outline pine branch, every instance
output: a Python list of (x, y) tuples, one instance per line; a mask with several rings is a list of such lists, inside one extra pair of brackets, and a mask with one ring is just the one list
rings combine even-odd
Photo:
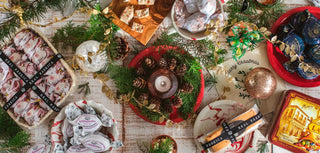
[[(59, 8), (60, 4), (65, 1), (63, 0), (43, 0), (39, 1), (35, 1), (29, 4), (29, 3), (17, 1), (14, 1), (14, 4), (21, 6), (21, 7), (24, 11), (22, 15), (23, 20), (27, 23), (29, 21), (38, 21), (42, 18), (43, 18), (45, 13), (51, 8)], [(19, 28), (21, 27), (19, 15), (12, 13), (10, 13), (7, 17), (8, 20), (4, 23), (1, 24), (0, 31), (0, 42), (4, 42), (9, 39), (11, 39), (11, 35)]]
[(83, 92), (85, 98), (88, 94), (91, 94), (90, 85), (89, 87), (89, 82), (82, 84), (78, 86), (79, 92), (78, 91), (79, 94)]
[(140, 144), (138, 144), (140, 151), (142, 151), (144, 153), (170, 153), (173, 149), (173, 144), (174, 144), (173, 140), (167, 137), (164, 140), (160, 139), (160, 142), (156, 142), (154, 146), (152, 146), (152, 145), (145, 142), (143, 142)]
[(214, 87), (217, 82), (217, 78), (215, 77), (209, 76), (205, 78), (205, 87), (210, 87), (208, 91), (209, 91)]
[(119, 94), (126, 94), (131, 92), (135, 89), (134, 88), (132, 85), (132, 83), (136, 76), (134, 70), (129, 68), (112, 65), (110, 64), (107, 72), (114, 81), (118, 89)]
[[(225, 12), (229, 14), (228, 17), (228, 23), (230, 23), (234, 20), (248, 22), (256, 24), (259, 27), (265, 27), (270, 28), (270, 26), (274, 21), (280, 17), (280, 16), (284, 11), (284, 9), (285, 5), (280, 1), (273, 5), (267, 7), (259, 6), (255, 0), (247, 0), (249, 1), (249, 5), (247, 9), (245, 11), (241, 12), (242, 5), (243, 1), (241, 0), (231, 0), (227, 2)], [(227, 32), (229, 31), (232, 24), (231, 25), (223, 29)], [(261, 10), (261, 13), (258, 12), (258, 10)]]
[(169, 35), (165, 32), (163, 32), (159, 38), (154, 42), (153, 46), (167, 45), (176, 46), (182, 49), (195, 56), (197, 60), (205, 66), (205, 67), (210, 68), (214, 67), (224, 61), (224, 57), (227, 52), (225, 49), (219, 48), (217, 44), (210, 40), (200, 40), (196, 41), (190, 40), (186, 40), (181, 37), (177, 33)]
[(268, 144), (268, 141), (261, 141), (258, 145), (258, 150), (256, 150), (260, 153), (265, 153), (269, 151), (267, 144)]
[(5, 142), (0, 142), (0, 152), (17, 152), (23, 147), (29, 144), (28, 142), (30, 135), (23, 131), (11, 118), (3, 109), (0, 109), (0, 139), (4, 141)]
[[(118, 42), (114, 39), (115, 35), (115, 33), (120, 29), (116, 25), (112, 23), (112, 17), (106, 17), (104, 14), (100, 13), (96, 15), (92, 14), (90, 19), (85, 23), (82, 25), (75, 26), (72, 22), (70, 22), (65, 26), (57, 30), (55, 34), (52, 39), (54, 44), (57, 45), (61, 43), (63, 48), (64, 47), (71, 46), (75, 52), (77, 46), (78, 46), (83, 42), (89, 40), (95, 40), (101, 42), (103, 42), (107, 44), (104, 50), (106, 51), (107, 55), (110, 55), (110, 58), (113, 59), (119, 55), (118, 49), (120, 46), (119, 42)], [(98, 5), (94, 8), (98, 11), (101, 12), (100, 6)], [(107, 35), (106, 31), (110, 31)]]

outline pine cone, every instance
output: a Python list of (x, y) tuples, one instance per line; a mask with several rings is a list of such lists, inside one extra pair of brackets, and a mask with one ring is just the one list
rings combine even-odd
[(172, 104), (170, 103), (165, 102), (165, 103), (162, 104), (163, 111), (170, 114), (173, 112)]
[(146, 58), (145, 61), (144, 61), (147, 66), (152, 69), (155, 68), (155, 61), (154, 60), (150, 58)]
[(163, 68), (167, 68), (168, 63), (167, 62), (165, 58), (161, 58), (158, 62), (159, 67)]
[(182, 76), (186, 73), (187, 69), (187, 68), (186, 64), (182, 64), (181, 67), (180, 65), (178, 69), (177, 67), (176, 74), (176, 75), (181, 76)]
[(192, 84), (188, 83), (185, 83), (182, 88), (181, 91), (182, 92), (187, 93), (191, 93), (193, 91), (194, 87), (193, 88)]
[(180, 108), (183, 104), (183, 102), (181, 98), (179, 97), (175, 97), (172, 101), (173, 106), (177, 107), (175, 108)]
[(141, 89), (145, 88), (145, 87), (147, 83), (145, 80), (140, 77), (139, 77), (134, 80), (133, 81), (133, 86)]
[(177, 63), (176, 59), (172, 58), (172, 60), (171, 58), (168, 64), (168, 67), (170, 71), (174, 71), (175, 67), (176, 69)]
[(161, 101), (157, 98), (153, 97), (150, 101), (150, 105), (151, 105), (155, 106), (151, 109), (156, 110), (160, 110)]
[(147, 101), (148, 101), (148, 99), (149, 95), (147, 93), (144, 93), (140, 94), (138, 101), (139, 99), (140, 102)]
[(136, 74), (140, 76), (146, 75), (145, 74), (145, 70), (141, 67), (140, 67), (136, 70)]
[(117, 42), (119, 46), (118, 45), (117, 52), (119, 53), (115, 58), (116, 60), (123, 59), (127, 56), (130, 51), (131, 53), (131, 48), (129, 47), (129, 43), (123, 38), (119, 37), (115, 37), (115, 41)]

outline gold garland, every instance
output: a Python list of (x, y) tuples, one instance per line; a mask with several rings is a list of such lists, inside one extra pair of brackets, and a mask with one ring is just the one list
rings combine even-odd
[(54, 21), (50, 22), (46, 24), (38, 24), (31, 21), (26, 22), (29, 24), (31, 24), (38, 27), (46, 27), (55, 23), (57, 23), (65, 20), (71, 17), (72, 15), (73, 17), (74, 11), (72, 14), (66, 17), (64, 17), (60, 19), (55, 18)]

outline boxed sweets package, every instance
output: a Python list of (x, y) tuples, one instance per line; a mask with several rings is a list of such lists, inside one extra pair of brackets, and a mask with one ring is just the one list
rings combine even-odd
[(263, 117), (257, 105), (254, 105), (252, 108), (241, 114), (231, 120), (227, 122), (223, 122), (221, 126), (208, 133), (203, 134), (203, 135), (196, 139), (201, 143), (202, 147), (202, 152), (217, 152), (228, 146), (229, 144), (233, 144), (235, 142), (240, 138), (250, 133), (256, 129), (262, 126), (266, 122)]
[(75, 85), (75, 77), (71, 69), (62, 58), (62, 55), (57, 53), (57, 52), (46, 38), (42, 37), (40, 33), (30, 28), (24, 28), (19, 30), (9, 43), (0, 49), (0, 93), (1, 97), (0, 104), (19, 125), (26, 128), (30, 128), (38, 125), (54, 111), (56, 112), (60, 111), (60, 107)]
[(286, 149), (294, 152), (305, 153), (318, 153), (320, 150), (320, 100), (301, 93), (294, 90), (288, 90), (283, 93), (282, 104), (279, 109), (279, 112), (275, 119), (273, 126), (272, 131), (269, 138), (272, 143), (276, 145)]

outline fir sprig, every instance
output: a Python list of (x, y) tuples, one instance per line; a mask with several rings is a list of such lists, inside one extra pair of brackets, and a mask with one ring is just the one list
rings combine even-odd
[(149, 146), (148, 143), (144, 142), (141, 144), (139, 144), (139, 149), (144, 153), (170, 153), (173, 149), (173, 144), (174, 144), (173, 140), (167, 137), (163, 140), (162, 139), (158, 140), (161, 142), (156, 142), (153, 147), (151, 144)]
[(214, 86), (217, 82), (217, 81), (216, 77), (208, 76), (206, 77), (205, 78), (205, 87), (209, 87), (208, 91), (210, 91)]
[(203, 40), (193, 41), (195, 40), (188, 40), (184, 39), (176, 33), (174, 34), (169, 35), (165, 32), (163, 32), (159, 38), (154, 42), (153, 46), (167, 45), (176, 46), (184, 50), (193, 55), (195, 55), (195, 58), (206, 67), (209, 68), (215, 67), (216, 65), (221, 64), (224, 60), (224, 59), (225, 54), (226, 56), (227, 50), (218, 47), (218, 45), (212, 41), (207, 39)]
[(86, 40), (88, 40), (84, 37), (86, 36), (85, 32), (86, 33), (88, 27), (85, 25), (78, 25), (76, 26), (70, 21), (68, 24), (63, 27), (59, 29), (57, 29), (57, 31), (53, 37), (53, 43), (55, 43), (56, 44), (61, 42), (62, 43), (62, 47), (65, 48), (68, 46), (70, 46), (75, 50), (78, 45), (79, 45)]
[(88, 94), (91, 94), (90, 85), (89, 87), (89, 82), (86, 83), (82, 84), (81, 84), (78, 86), (79, 92), (78, 91), (79, 94), (83, 92), (85, 98)]
[[(249, 6), (248, 4), (248, 8), (245, 11), (241, 12), (241, 10), (243, 2), (242, 0), (230, 0), (229, 2), (228, 0), (226, 7), (225, 12), (228, 13), (228, 22), (230, 23), (235, 20), (240, 21), (248, 22), (256, 24), (259, 27), (265, 27), (270, 28), (270, 26), (276, 19), (280, 17), (284, 11), (284, 9), (285, 5), (279, 0), (274, 4), (267, 7), (260, 6), (255, 0), (248, 0)], [(228, 32), (231, 26), (227, 26), (224, 30)]]
[(30, 135), (23, 131), (10, 117), (3, 109), (0, 109), (0, 140), (2, 140), (0, 143), (0, 152), (19, 152), (21, 148), (29, 144), (28, 142)]
[(166, 59), (175, 58), (178, 62), (179, 63), (185, 63), (187, 64), (189, 69), (183, 77), (183, 82), (187, 82), (191, 84), (194, 88), (192, 92), (184, 94), (185, 93), (180, 93), (179, 97), (182, 99), (183, 103), (182, 107), (178, 109), (183, 119), (187, 119), (192, 112), (199, 93), (200, 87), (200, 79), (201, 81), (200, 74), (201, 65), (191, 56), (188, 53), (182, 54), (176, 51), (172, 50), (169, 51), (167, 51), (167, 53), (163, 55)]
[(268, 141), (263, 141), (259, 143), (258, 146), (258, 150), (256, 150), (260, 153), (265, 153), (269, 151), (267, 144), (268, 144)]
[(126, 67), (122, 67), (110, 64), (107, 72), (110, 76), (110, 78), (112, 78), (116, 85), (118, 89), (118, 93), (121, 94), (125, 94), (133, 92), (135, 88), (132, 85), (133, 80), (137, 77), (136, 76), (134, 70)]
[(97, 4), (95, 8), (99, 13), (97, 14), (92, 14), (90, 18), (87, 22), (82, 25), (77, 25), (77, 27), (74, 23), (70, 22), (66, 25), (63, 27), (59, 29), (57, 29), (57, 31), (53, 37), (53, 42), (55, 45), (62, 44), (62, 48), (63, 47), (71, 46), (74, 52), (76, 50), (77, 46), (78, 46), (83, 42), (89, 40), (95, 40), (107, 44), (105, 50), (108, 56), (112, 59), (113, 59), (118, 56), (117, 48), (118, 50), (120, 44), (114, 39), (115, 35), (115, 33), (120, 29), (116, 25), (112, 23), (112, 17), (106, 17), (104, 13), (101, 12), (101, 9), (99, 4)]
[[(14, 6), (19, 6), (23, 9), (22, 18), (26, 23), (28, 22), (39, 21), (49, 9), (55, 8), (58, 9), (63, 2), (66, 2), (63, 0), (36, 0), (30, 3), (29, 3), (21, 1), (13, 1)], [(3, 22), (0, 22), (0, 42), (4, 42), (7, 40), (5, 39), (10, 39), (12, 34), (19, 28), (23, 25), (21, 25), (21, 20), (18, 14), (12, 12), (12, 10), (8, 10), (9, 14), (8, 12), (6, 18)]]
[(23, 131), (19, 131), (16, 135), (12, 137), (5, 140), (4, 139), (4, 143), (0, 143), (0, 152), (6, 153), (9, 152), (21, 152), (21, 149), (25, 146), (29, 145), (29, 139), (30, 135)]

